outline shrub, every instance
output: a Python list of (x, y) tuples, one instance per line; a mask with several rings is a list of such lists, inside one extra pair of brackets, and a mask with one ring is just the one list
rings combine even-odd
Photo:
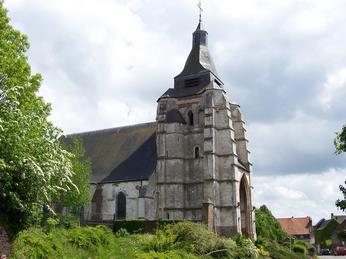
[(165, 228), (161, 229), (157, 229), (154, 237), (149, 243), (148, 249), (153, 250), (156, 252), (161, 252), (166, 251), (172, 249), (174, 244), (175, 244), (176, 239), (176, 235), (174, 235), (172, 229), (170, 225), (167, 225)]
[(121, 228), (116, 232), (115, 236), (116, 234), (116, 237), (125, 237), (130, 235), (126, 229), (122, 228)]
[(60, 215), (59, 218), (60, 224), (58, 225), (67, 229), (75, 228), (76, 227), (80, 226), (79, 219), (76, 217), (72, 215), (64, 216)]
[(269, 253), (264, 247), (260, 247), (258, 250), (259, 255), (266, 257), (269, 257), (270, 254)]
[(145, 221), (143, 220), (118, 220), (116, 221), (115, 221), (113, 226), (113, 230), (115, 233), (119, 231), (121, 229), (125, 229), (128, 233), (132, 234), (133, 233), (143, 233), (145, 229)]
[(297, 241), (295, 241), (294, 244), (297, 244), (303, 246), (307, 249), (308, 249), (308, 244), (306, 242), (299, 240)]
[(155, 259), (182, 259), (180, 258), (189, 259), (195, 259), (199, 258), (193, 255), (194, 254), (187, 253), (184, 251), (177, 250), (173, 250), (171, 251), (163, 252), (159, 252), (151, 251), (146, 253), (144, 252), (140, 253), (136, 253), (136, 258)]
[(287, 233), (283, 231), (281, 226), (274, 216), (272, 214), (270, 210), (264, 205), (263, 204), (260, 208), (255, 210), (256, 224), (256, 228), (257, 236), (260, 237), (266, 238), (272, 240), (283, 240), (287, 238)]
[(292, 248), (292, 250), (296, 253), (302, 254), (305, 255), (307, 254), (307, 249), (304, 245), (298, 244), (294, 244)]
[(269, 253), (269, 257), (273, 259), (299, 259), (306, 258), (306, 256), (301, 254), (297, 254), (291, 251), (290, 251), (289, 247), (287, 247), (283, 245), (281, 245), (276, 242), (270, 241), (264, 239), (261, 241), (261, 245), (260, 245), (257, 243), (256, 243), (258, 247), (262, 247), (261, 246)]
[(186, 250), (192, 252), (197, 255), (209, 255), (215, 258), (225, 258), (229, 257), (231, 253), (231, 249), (233, 245), (231, 241), (227, 241), (216, 236), (213, 232), (209, 231), (205, 225), (198, 223), (184, 221), (176, 224), (172, 226), (173, 233), (176, 235), (176, 246)]
[(112, 233), (110, 229), (104, 226), (99, 226), (95, 227), (78, 227), (70, 230), (69, 233), (68, 237), (68, 241), (74, 245), (79, 248), (91, 250), (95, 250), (101, 246), (102, 245), (109, 245), (110, 241), (113, 237)]
[(240, 235), (235, 238), (236, 245), (237, 243), (237, 248), (235, 256), (235, 258), (240, 259), (254, 259), (258, 258), (259, 253), (256, 247), (251, 240), (247, 239)]
[(51, 237), (40, 229), (36, 228), (30, 228), (32, 229), (22, 231), (18, 234), (13, 244), (13, 254), (15, 258), (55, 258), (60, 257), (63, 253), (63, 247), (61, 244), (53, 242), (52, 241)]
[(311, 256), (317, 255), (316, 254), (316, 249), (314, 247), (310, 247), (308, 250), (308, 254)]

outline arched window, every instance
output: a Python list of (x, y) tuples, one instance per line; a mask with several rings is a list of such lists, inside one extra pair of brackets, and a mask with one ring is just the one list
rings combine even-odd
[(188, 119), (189, 125), (194, 125), (194, 120), (192, 111), (189, 111), (188, 114)]
[(195, 147), (194, 150), (194, 154), (195, 158), (199, 158), (200, 156), (200, 152), (199, 147)]
[(116, 218), (119, 219), (126, 219), (126, 197), (124, 193), (123, 192), (119, 192), (117, 196), (116, 213)]

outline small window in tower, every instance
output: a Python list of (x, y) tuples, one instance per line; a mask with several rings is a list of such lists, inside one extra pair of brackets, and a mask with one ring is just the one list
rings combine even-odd
[(200, 158), (200, 152), (199, 147), (195, 147), (194, 150), (195, 159), (196, 158)]
[(189, 111), (188, 114), (188, 119), (189, 125), (194, 125), (194, 120), (192, 111)]

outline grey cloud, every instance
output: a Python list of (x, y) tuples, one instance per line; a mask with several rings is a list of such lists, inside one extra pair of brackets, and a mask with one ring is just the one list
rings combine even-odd
[[(228, 8), (223, 0), (216, 3), (207, 2), (203, 18), (210, 37), (210, 49), (219, 73), (225, 84), (225, 89), (234, 101), (240, 104), (249, 129), (248, 133), (256, 175), (297, 174), (305, 172), (318, 174), (331, 167), (346, 167), (345, 156), (334, 156), (332, 142), (334, 133), (345, 122), (346, 92), (341, 90), (333, 97), (329, 109), (324, 108), (319, 99), (330, 74), (346, 67), (346, 54), (343, 49), (346, 44), (345, 16), (340, 10), (346, 9), (346, 4), (341, 8), (336, 1), (330, 3), (331, 9), (324, 16), (328, 19), (326, 28), (305, 31), (295, 25), (295, 16), (305, 10), (313, 13), (312, 4), (307, 1), (280, 6), (254, 3), (268, 16), (238, 17), (236, 0), (234, 4), (233, 15), (227, 15), (213, 6)], [(14, 9), (10, 9), (10, 15), (23, 31), (27, 33), (32, 46), (30, 52), (31, 61), (36, 69), (44, 75), (44, 87), (53, 87), (57, 96), (52, 98), (54, 113), (65, 113), (70, 111), (75, 116), (82, 116), (80, 126), (76, 125), (72, 116), (57, 115), (58, 125), (64, 125), (64, 131), (82, 131), (104, 127), (115, 127), (108, 122), (98, 118), (99, 101), (108, 96), (112, 96), (128, 105), (136, 106), (140, 101), (154, 107), (156, 100), (165, 90), (173, 85), (173, 77), (179, 73), (191, 48), (191, 35), (197, 23), (197, 7), (189, 1), (148, 1), (130, 0), (116, 2), (128, 7), (133, 15), (140, 20), (143, 34), (126, 35), (125, 39), (117, 36), (117, 31), (106, 32), (115, 36), (114, 42), (106, 42), (100, 47), (87, 38), (90, 28), (83, 26), (76, 9), (75, 17), (68, 16), (60, 17), (58, 13), (51, 9), (40, 9), (39, 1), (23, 2)], [(116, 58), (112, 63), (108, 62), (112, 43), (119, 43), (125, 48), (116, 50), (120, 53), (125, 51), (145, 54), (142, 59), (126, 60), (126, 65)], [(312, 120), (306, 122), (295, 119), (300, 112)], [(80, 98), (78, 109), (70, 102)], [(127, 71), (128, 76), (123, 79), (120, 71)], [(287, 122), (286, 129), (284, 124), (278, 127), (280, 122)], [(148, 67), (143, 59), (147, 59)], [(143, 36), (146, 42), (142, 44)], [(317, 149), (316, 142), (320, 143)]]

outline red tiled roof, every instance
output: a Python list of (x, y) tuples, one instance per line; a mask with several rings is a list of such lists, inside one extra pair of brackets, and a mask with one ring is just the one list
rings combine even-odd
[(311, 217), (297, 218), (291, 217), (293, 218), (279, 218), (277, 219), (281, 226), (283, 230), (289, 234), (290, 235), (304, 235), (311, 234), (310, 227), (309, 225), (311, 221)]

